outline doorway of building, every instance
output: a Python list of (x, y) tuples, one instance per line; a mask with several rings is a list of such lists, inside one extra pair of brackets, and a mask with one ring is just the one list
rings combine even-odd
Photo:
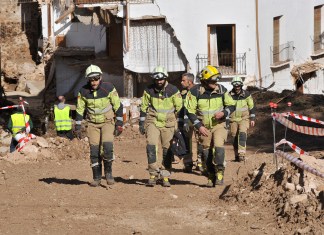
[(236, 36), (235, 25), (231, 24), (229, 25), (208, 25), (208, 61), (210, 64), (223, 69), (224, 70), (231, 70), (235, 71), (236, 62), (235, 64), (236, 56)]

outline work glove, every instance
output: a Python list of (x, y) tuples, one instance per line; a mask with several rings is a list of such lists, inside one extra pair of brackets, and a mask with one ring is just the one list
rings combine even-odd
[(189, 133), (190, 128), (189, 123), (189, 119), (184, 119), (183, 130), (184, 132)]
[(115, 136), (119, 136), (123, 131), (123, 123), (121, 121), (117, 121), (115, 126), (114, 135)]
[(145, 132), (144, 121), (140, 121), (139, 124), (139, 130), (142, 135), (144, 135), (146, 131)]
[(76, 124), (75, 127), (75, 136), (79, 139), (81, 139), (81, 125), (80, 124)]
[(228, 130), (230, 130), (230, 118), (228, 117), (226, 117), (225, 121), (227, 131)]

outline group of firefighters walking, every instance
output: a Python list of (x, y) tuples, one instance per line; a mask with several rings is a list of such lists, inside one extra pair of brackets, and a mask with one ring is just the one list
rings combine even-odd
[[(224, 184), (225, 160), (225, 152), (224, 145), (227, 139), (229, 129), (233, 139), (233, 144), (236, 161), (244, 161), (246, 148), (247, 132), (249, 126), (255, 126), (255, 109), (252, 97), (249, 92), (243, 89), (243, 80), (239, 77), (234, 77), (232, 81), (233, 88), (230, 92), (222, 85), (218, 83), (222, 79), (221, 74), (215, 66), (207, 65), (199, 74), (200, 84), (194, 85), (194, 75), (190, 73), (183, 74), (181, 80), (182, 89), (180, 93), (178, 88), (167, 81), (168, 73), (164, 67), (160, 66), (156, 67), (151, 74), (153, 81), (144, 91), (140, 111), (139, 132), (146, 137), (146, 148), (149, 177), (147, 185), (154, 186), (160, 181), (163, 187), (171, 187), (169, 177), (171, 173), (173, 153), (171, 146), (174, 134), (177, 129), (182, 131), (187, 148), (187, 152), (183, 157), (184, 172), (189, 173), (193, 170), (192, 136), (197, 139), (197, 167), (208, 179), (206, 186), (211, 187)], [(90, 147), (90, 163), (93, 175), (93, 180), (89, 185), (95, 187), (101, 185), (102, 173), (102, 162), (104, 167), (104, 175), (108, 185), (115, 183), (112, 171), (112, 166), (114, 159), (114, 150), (113, 146), (114, 136), (120, 135), (123, 130), (123, 107), (116, 89), (111, 83), (103, 81), (103, 73), (97, 65), (91, 65), (86, 69), (85, 76), (88, 82), (80, 90), (78, 94), (75, 123), (75, 132), (79, 137), (81, 130), (81, 125), (86, 110), (87, 131)], [(64, 97), (60, 96), (58, 105), (54, 106), (55, 124), (58, 135), (72, 139), (72, 121), (69, 107), (65, 103)], [(13, 134), (17, 132), (16, 127), (22, 125), (15, 116), (11, 116), (8, 128), (12, 130)], [(158, 159), (158, 147), (161, 140), (162, 150), (162, 164), (160, 165)]]

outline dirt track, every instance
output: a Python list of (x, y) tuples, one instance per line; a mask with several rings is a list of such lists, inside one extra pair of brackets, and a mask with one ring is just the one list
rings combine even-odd
[[(320, 186), (315, 189), (304, 183), (319, 180), (293, 166), (286, 161), (279, 160), (281, 169), (276, 172), (272, 151), (272, 128), (268, 105), (269, 100), (278, 99), (284, 94), (267, 93), (254, 96), (257, 106), (257, 126), (250, 130), (248, 141), (248, 151), (246, 164), (233, 162), (232, 146), (228, 143), (226, 148), (227, 167), (225, 173), (225, 185), (210, 189), (205, 187), (206, 178), (195, 171), (191, 174), (182, 173), (182, 163), (173, 165), (174, 171), (171, 177), (172, 188), (164, 188), (160, 185), (150, 188), (145, 186), (148, 176), (144, 137), (139, 134), (137, 126), (132, 127), (128, 126), (122, 135), (114, 141), (116, 158), (113, 168), (116, 184), (108, 187), (103, 179), (101, 187), (91, 188), (88, 184), (92, 177), (89, 161), (89, 148), (86, 140), (75, 140), (71, 142), (58, 138), (51, 132), (43, 136), (49, 143), (49, 148), (40, 148), (37, 153), (25, 156), (18, 153), (8, 154), (0, 159), (0, 234), (153, 234), (215, 234), (215, 232), (224, 232), (230, 234), (324, 234), (324, 181), (318, 181)], [(324, 153), (322, 147), (324, 142), (323, 137), (311, 137), (288, 131), (286, 138), (309, 152), (323, 164)], [(311, 114), (314, 118), (324, 119), (322, 110), (324, 100), (319, 97), (303, 96), (293, 98), (295, 112), (305, 115)], [(277, 141), (283, 138), (285, 129), (277, 124)], [(291, 203), (292, 199), (301, 197), (307, 197), (296, 203)], [(295, 189), (286, 189), (293, 184)], [(282, 104), (280, 112), (285, 110)]]
[[(50, 158), (34, 160), (17, 160), (14, 165), (6, 160), (0, 160), (0, 183), (0, 230), (2, 234), (88, 234), (92, 233), (105, 234), (162, 234), (166, 233), (181, 234), (213, 234), (217, 232), (225, 232), (230, 234), (293, 233), (306, 227), (304, 223), (284, 226), (280, 227), (276, 210), (276, 205), (271, 202), (265, 204), (262, 199), (266, 197), (264, 190), (253, 190), (250, 186), (245, 186), (240, 194), (243, 198), (237, 197), (235, 192), (243, 189), (238, 186), (247, 181), (248, 172), (258, 169), (263, 162), (267, 167), (268, 174), (275, 172), (272, 154), (249, 152), (246, 164), (233, 162), (234, 156), (231, 151), (231, 146), (227, 145), (227, 166), (225, 174), (225, 185), (210, 189), (203, 187), (207, 180), (197, 172), (186, 174), (181, 171), (181, 163), (174, 165), (174, 172), (171, 178), (172, 188), (164, 188), (159, 185), (153, 188), (144, 186), (148, 176), (146, 169), (147, 163), (145, 151), (145, 139), (139, 135), (135, 128), (128, 127), (121, 137), (115, 141), (116, 160), (114, 164), (114, 173), (117, 183), (109, 188), (103, 180), (102, 187), (92, 188), (87, 184), (92, 177), (87, 152), (74, 154), (74, 150), (66, 157), (59, 151)], [(319, 235), (324, 232), (323, 227), (320, 223), (314, 223), (310, 230)], [(75, 139), (73, 145), (77, 147), (86, 143)], [(323, 209), (318, 216), (323, 219)], [(253, 177), (254, 182), (258, 177)], [(273, 199), (277, 196), (273, 193)], [(247, 197), (245, 191), (249, 193)]]

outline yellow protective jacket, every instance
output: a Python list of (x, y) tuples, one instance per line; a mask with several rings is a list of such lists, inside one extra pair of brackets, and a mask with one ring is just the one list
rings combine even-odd
[(62, 103), (58, 105), (55, 105), (54, 108), (54, 119), (55, 123), (56, 131), (67, 131), (72, 129), (72, 120), (70, 116), (70, 106)]
[(182, 107), (182, 98), (180, 93), (177, 87), (167, 82), (162, 90), (156, 89), (154, 83), (145, 89), (143, 94), (140, 115), (140, 121), (146, 121), (146, 124), (153, 123), (158, 127), (175, 127), (177, 118), (176, 117), (178, 113)]
[(249, 92), (242, 89), (240, 93), (236, 94), (233, 89), (230, 93), (229, 93), (234, 101), (235, 101), (236, 106), (236, 110), (230, 116), (230, 121), (233, 122), (238, 122), (242, 120), (246, 120), (250, 118), (250, 120), (255, 120), (255, 108), (253, 99)]
[(122, 124), (123, 120), (123, 107), (120, 101), (119, 96), (115, 88), (111, 83), (107, 82), (101, 82), (99, 85), (97, 90), (92, 90), (90, 84), (88, 84), (82, 87), (78, 95), (77, 107), (76, 112), (76, 124), (80, 125), (83, 118), (84, 112), (86, 109), (86, 118), (89, 122), (98, 124), (108, 121), (114, 122), (114, 117), (116, 114), (116, 121)]
[[(198, 130), (202, 125), (209, 129), (211, 129), (218, 124), (225, 121), (229, 116), (235, 109), (235, 102), (228, 93), (225, 87), (219, 84), (214, 90), (209, 90), (205, 89), (202, 85), (198, 85), (190, 89), (187, 95), (185, 103), (185, 107), (187, 110), (189, 119), (194, 125)], [(214, 116), (217, 112), (224, 112), (224, 118), (220, 120), (215, 119)]]
[[(17, 134), (20, 130), (26, 127), (24, 116), (24, 114), (19, 112), (11, 115), (10, 120), (9, 118), (8, 128), (13, 134), (13, 135)], [(26, 121), (29, 122), (30, 128), (31, 130), (32, 128), (32, 123), (29, 115), (27, 113), (26, 116)]]

